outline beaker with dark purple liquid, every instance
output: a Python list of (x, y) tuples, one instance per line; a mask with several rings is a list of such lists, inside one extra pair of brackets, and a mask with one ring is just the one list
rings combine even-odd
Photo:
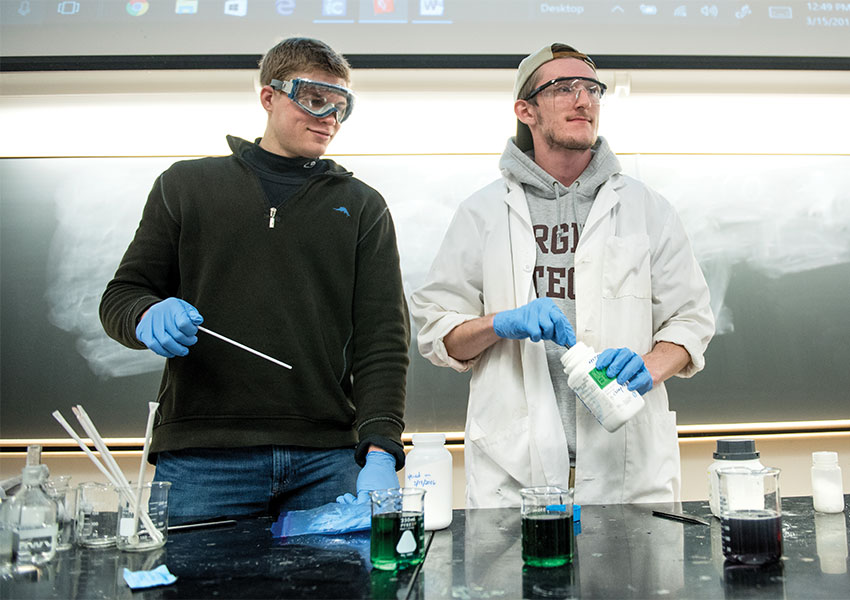
[(744, 564), (763, 564), (773, 562), (779, 559), (782, 554), (782, 542), (781, 517), (770, 511), (742, 511), (735, 517), (721, 518), (722, 542), (723, 552), (727, 559)]
[(778, 481), (779, 470), (772, 468), (755, 469), (733, 467), (718, 469), (720, 480), (720, 510), (722, 549), (726, 560), (747, 565), (757, 565), (775, 562), (782, 556), (781, 502)]

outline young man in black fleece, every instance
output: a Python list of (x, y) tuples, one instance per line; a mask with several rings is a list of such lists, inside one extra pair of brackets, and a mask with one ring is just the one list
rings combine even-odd
[[(401, 437), (409, 338), (409, 327), (393, 222), (382, 196), (333, 161), (320, 158), (354, 106), (346, 60), (321, 41), (291, 37), (272, 48), (260, 62), (260, 101), (268, 116), (265, 134), (253, 143), (228, 136), (232, 155), (177, 162), (155, 181), (137, 231), (101, 301), (100, 317), (107, 334), (130, 348), (149, 349), (167, 358), (158, 399), (160, 403), (150, 448), (158, 480), (172, 481), (169, 513), (175, 521), (277, 512), (318, 506), (354, 490), (362, 502), (367, 490), (398, 487), (396, 472), (405, 463)], [(198, 330), (202, 322), (211, 330), (292, 365), (290, 371)]]

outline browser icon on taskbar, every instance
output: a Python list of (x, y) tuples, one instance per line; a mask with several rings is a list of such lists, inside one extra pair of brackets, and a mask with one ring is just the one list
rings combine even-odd
[(147, 13), (150, 7), (148, 0), (137, 0), (133, 1), (127, 2), (126, 7), (126, 12), (131, 16), (135, 17), (142, 16)]

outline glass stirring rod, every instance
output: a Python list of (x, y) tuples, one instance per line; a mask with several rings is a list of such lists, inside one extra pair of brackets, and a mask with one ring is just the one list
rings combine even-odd
[(198, 326), (199, 330), (220, 339), (237, 347), (288, 369), (292, 369), (292, 366), (249, 347), (242, 344), (204, 327)]

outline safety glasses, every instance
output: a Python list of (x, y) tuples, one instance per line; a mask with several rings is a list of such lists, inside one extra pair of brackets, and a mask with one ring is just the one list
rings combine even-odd
[(598, 105), (607, 88), (605, 84), (595, 79), (583, 77), (564, 77), (551, 80), (537, 87), (524, 99), (528, 101), (538, 95), (551, 97), (556, 100), (560, 100), (572, 104), (577, 101), (582, 91), (586, 92), (591, 103)]
[(300, 78), (283, 81), (273, 79), (269, 84), (272, 88), (285, 94), (303, 110), (314, 117), (323, 118), (335, 112), (336, 121), (340, 123), (346, 120), (352, 112), (355, 98), (353, 92), (342, 86)]

